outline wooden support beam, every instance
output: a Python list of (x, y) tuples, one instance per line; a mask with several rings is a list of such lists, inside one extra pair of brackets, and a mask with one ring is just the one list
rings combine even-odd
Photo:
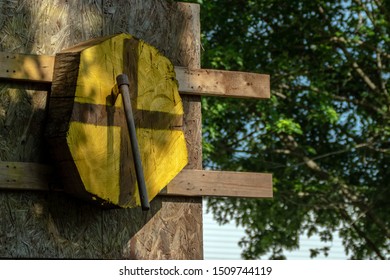
[(19, 190), (32, 190), (45, 191), (49, 190), (50, 180), (53, 175), (53, 170), (51, 166), (36, 163), (16, 162), (6, 162), (0, 161), (0, 189)]
[(37, 82), (44, 83), (51, 83), (53, 74), (54, 64), (54, 56), (46, 55), (15, 54), (15, 53), (0, 52), (0, 78), (18, 80)]
[[(270, 97), (270, 79), (269, 75), (241, 72), (204, 69), (189, 69), (185, 67), (175, 66), (176, 78), (179, 83), (179, 92), (182, 94), (239, 98), (248, 98), (261, 99)], [(18, 80), (45, 83), (52, 83), (55, 56), (46, 55), (14, 54), (14, 53), (0, 52), (0, 78), (5, 79)]]
[(270, 79), (269, 75), (243, 72), (202, 69), (191, 70), (183, 67), (175, 67), (176, 77), (179, 82), (179, 93), (186, 94), (209, 96), (244, 98), (253, 98), (257, 99), (270, 98)]
[(181, 171), (168, 185), (166, 189), (166, 194), (169, 195), (196, 196), (212, 196), (235, 197), (258, 198), (270, 198), (273, 196), (272, 185), (272, 174), (266, 173), (233, 172), (225, 171), (192, 170), (186, 169)]
[[(202, 259), (203, 254), (202, 237), (202, 198), (159, 196), (151, 202), (151, 211), (144, 213), (138, 208), (106, 210), (55, 192), (48, 195), (44, 192), (20, 191), (0, 191), (1, 233), (12, 233), (0, 236), (0, 258), (91, 259), (186, 259)], [(0, 5), (1, 22), (0, 35), (3, 51), (55, 55), (60, 50), (99, 36), (106, 36), (126, 32), (144, 40), (157, 48), (176, 65), (192, 68), (198, 68), (200, 48), (199, 5), (161, 0), (111, 0), (109, 1), (96, 1), (91, 5), (90, 1), (41, 1), (44, 5), (36, 5), (36, 1), (13, 1), (13, 5)], [(44, 87), (20, 83), (20, 81), (3, 79), (0, 83), (3, 98), (0, 102), (2, 122), (10, 129), (0, 128), (1, 145), (0, 160), (5, 161), (44, 162), (47, 158), (47, 146), (42, 136), (45, 129), (46, 103), (48, 82)], [(185, 130), (189, 153), (189, 168), (193, 168), (201, 162), (201, 125), (199, 97), (183, 96), (185, 113)], [(55, 177), (54, 182), (63, 183)]]
[[(211, 196), (234, 197), (261, 198), (269, 198), (273, 197), (272, 186), (272, 174), (260, 173), (197, 170), (184, 169), (176, 176), (160, 194), (172, 196)], [(50, 183), (53, 181), (54, 172), (51, 166), (36, 163), (18, 162), (6, 162), (0, 161), (0, 189), (19, 190), (47, 191), (51, 189), (58, 189), (58, 185), (50, 187)]]

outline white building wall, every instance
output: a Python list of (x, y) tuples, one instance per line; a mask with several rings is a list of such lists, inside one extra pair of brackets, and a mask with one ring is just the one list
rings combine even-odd
[[(237, 260), (241, 259), (241, 252), (242, 250), (238, 245), (239, 240), (245, 235), (243, 228), (237, 228), (234, 223), (229, 223), (231, 224), (221, 226), (217, 224), (218, 223), (212, 219), (212, 214), (205, 211), (206, 207), (204, 205), (203, 210), (203, 222), (204, 260)], [(286, 252), (286, 256), (288, 260), (310, 260), (310, 248), (324, 247), (324, 244), (320, 240), (318, 236), (312, 236), (310, 239), (302, 235), (299, 250), (291, 252)], [(323, 255), (318, 256), (315, 260), (327, 259), (332, 260), (343, 259), (347, 259), (341, 241), (336, 234), (333, 242), (328, 244), (331, 246), (329, 255), (326, 259)], [(267, 259), (267, 257), (263, 257), (262, 259)]]

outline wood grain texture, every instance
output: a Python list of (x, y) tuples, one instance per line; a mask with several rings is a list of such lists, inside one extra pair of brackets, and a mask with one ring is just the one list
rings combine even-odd
[(231, 71), (227, 71), (204, 69), (196, 69), (198, 70), (176, 67), (176, 77), (179, 82), (179, 88), (182, 94), (190, 94), (208, 96), (210, 96), (244, 98), (253, 98), (257, 99), (270, 98), (270, 80), (269, 75)]
[(50, 190), (50, 182), (53, 175), (53, 170), (50, 166), (36, 163), (16, 162), (4, 162), (0, 161), (0, 188), (4, 190), (4, 189), (15, 190), (37, 190), (46, 191)]
[[(227, 71), (207, 69), (190, 69), (186, 67), (175, 66), (176, 79), (179, 85), (180, 94), (191, 95), (210, 96), (240, 98), (245, 98), (262, 99), (270, 97), (270, 79), (269, 75), (233, 71)], [(55, 57), (51, 56), (8, 53), (6, 52), (0, 52), (0, 62), (3, 66), (0, 70), (0, 78), (18, 81), (26, 81), (48, 83), (52, 82)], [(61, 55), (56, 57), (61, 60)]]
[[(126, 122), (122, 98), (113, 99), (112, 92), (118, 75), (124, 73), (129, 76), (131, 101), (148, 197), (150, 201), (188, 164), (186, 144), (183, 131), (183, 107), (174, 76), (174, 66), (152, 46), (127, 34), (120, 34), (92, 40), (62, 51), (57, 56), (49, 106), (47, 140), (53, 151), (54, 159), (58, 164), (62, 176), (67, 182), (64, 189), (73, 191), (78, 188), (84, 193), (83, 197), (93, 200), (99, 199), (106, 203), (126, 208), (140, 206), (140, 201), (135, 172), (133, 155), (131, 151), (129, 133)], [(61, 137), (65, 138), (60, 146), (55, 145)], [(68, 182), (69, 176), (78, 179), (73, 182)], [(69, 174), (75, 170), (76, 174)], [(74, 168), (68, 169), (73, 164)]]
[[(157, 198), (151, 204), (151, 210), (147, 213), (142, 213), (140, 209), (101, 209), (62, 193), (2, 191), (0, 195), (0, 258), (67, 258), (108, 259), (131, 258), (153, 259), (157, 257), (175, 259), (202, 259), (202, 239), (201, 198)], [(133, 34), (157, 47), (177, 65), (189, 67), (193, 61), (199, 61), (199, 32), (195, 32), (193, 19), (197, 19), (199, 7), (195, 5), (174, 3), (161, 0), (104, 0), (38, 1), (16, 0), (0, 6), (0, 51), (33, 54), (53, 55), (61, 50), (88, 39), (124, 32)], [(0, 159), (4, 161), (48, 162), (46, 145), (42, 140), (48, 90), (35, 85), (21, 85), (0, 81), (0, 124), (7, 129), (0, 130)], [(197, 136), (187, 141), (197, 153), (198, 163), (201, 158), (200, 138)], [(200, 127), (193, 127), (190, 135), (200, 135)], [(200, 104), (198, 100), (194, 103), (196, 110), (200, 110)], [(145, 248), (154, 247), (153, 255)], [(190, 104), (187, 109), (184, 103), (184, 109), (194, 110)], [(171, 213), (175, 213), (175, 218), (170, 220)], [(150, 244), (147, 247), (140, 244)]]
[(171, 195), (196, 196), (214, 196), (235, 197), (258, 198), (270, 198), (273, 196), (272, 191), (272, 175), (267, 173), (232, 172), (224, 171), (192, 170), (184, 170), (170, 182), (166, 189), (166, 194)]
[[(273, 196), (272, 189), (272, 174), (264, 173), (235, 172), (225, 171), (215, 171), (188, 169), (184, 169), (172, 180), (160, 194), (161, 195), (194, 197), (205, 196), (241, 197), (250, 198), (269, 198)], [(61, 186), (57, 185), (54, 179), (56, 173), (51, 166), (42, 164), (21, 162), (4, 162), (0, 161), (0, 189), (18, 190), (22, 191), (24, 190), (47, 191), (53, 190), (62, 191)]]
[(12, 79), (46, 83), (51, 83), (52, 81), (54, 62), (53, 56), (37, 55), (27, 55), (12, 53), (0, 52), (0, 78)]
[[(105, 15), (105, 27), (107, 32), (119, 33), (125, 30), (129, 33), (144, 40), (148, 43), (156, 47), (176, 65), (191, 68), (200, 68), (200, 38), (199, 5), (184, 3), (173, 4), (166, 1), (136, 1), (135, 6), (131, 7), (128, 1), (123, 0), (114, 8), (107, 1), (104, 10), (112, 12)], [(130, 248), (127, 252), (127, 256), (134, 259), (149, 259), (154, 257), (147, 249), (152, 246), (157, 255), (165, 258), (178, 259), (199, 259), (203, 258), (202, 231), (202, 198), (193, 198), (189, 200), (177, 197), (159, 197), (154, 202), (160, 201), (162, 210), (153, 217), (154, 222), (146, 224), (137, 234), (132, 237), (129, 243)], [(184, 110), (184, 130), (188, 153), (188, 163), (187, 168), (201, 167), (201, 106), (199, 97), (183, 97), (182, 98)], [(169, 219), (169, 213), (181, 213), (174, 219)], [(188, 239), (180, 239), (184, 227)], [(156, 223), (161, 224), (161, 228), (155, 228)], [(143, 6), (143, 10), (135, 10), (139, 6)], [(132, 18), (138, 19), (136, 22)], [(148, 247), (144, 246), (149, 243)]]

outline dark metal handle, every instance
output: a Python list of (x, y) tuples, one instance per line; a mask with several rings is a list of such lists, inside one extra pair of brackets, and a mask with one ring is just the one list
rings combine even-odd
[(126, 119), (129, 132), (132, 151), (133, 155), (136, 174), (140, 199), (142, 210), (146, 211), (150, 209), (150, 206), (147, 193), (144, 175), (143, 171), (138, 143), (136, 135), (135, 125), (133, 116), (129, 90), (129, 82), (128, 78), (126, 74), (121, 74), (116, 77), (119, 92), (121, 93), (123, 102)]

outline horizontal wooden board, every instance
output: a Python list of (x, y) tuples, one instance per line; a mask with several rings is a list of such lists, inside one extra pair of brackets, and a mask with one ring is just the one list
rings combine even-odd
[(239, 98), (252, 98), (259, 99), (270, 98), (270, 75), (232, 71), (228, 71), (204, 69), (198, 69), (192, 70), (181, 67), (175, 67), (176, 77), (179, 82), (179, 90), (181, 93), (188, 94), (208, 96), (228, 97)]
[(257, 198), (269, 198), (273, 196), (272, 185), (272, 174), (266, 173), (233, 172), (227, 171), (190, 170), (189, 170), (187, 169), (181, 171), (168, 185), (166, 189), (166, 194), (169, 195), (196, 196), (216, 196)]
[(0, 78), (21, 80), (37, 82), (46, 83), (51, 83), (53, 74), (54, 64), (54, 56), (42, 55), (31, 55), (0, 52)]
[[(162, 195), (183, 196), (212, 196), (235, 197), (260, 198), (269, 198), (273, 197), (272, 184), (272, 174), (264, 173), (235, 172), (225, 171), (218, 171), (198, 170), (184, 169), (176, 176), (160, 194)], [(54, 172), (51, 166), (34, 163), (18, 162), (4, 162), (0, 161), (0, 189), (19, 190), (30, 190), (47, 191), (51, 189), (56, 189), (56, 186), (51, 186), (50, 182), (54, 176)]]
[[(269, 75), (241, 72), (204, 69), (191, 69), (175, 66), (176, 78), (179, 84), (179, 92), (182, 94), (239, 98), (250, 98), (261, 99), (270, 97), (270, 79)], [(47, 83), (52, 83), (55, 56), (40, 55), (18, 54), (0, 52), (0, 78), (20, 80)]]
[(36, 163), (16, 162), (4, 162), (0, 161), (0, 189), (21, 190), (39, 190), (44, 191), (49, 189), (50, 182), (53, 171), (50, 166)]

